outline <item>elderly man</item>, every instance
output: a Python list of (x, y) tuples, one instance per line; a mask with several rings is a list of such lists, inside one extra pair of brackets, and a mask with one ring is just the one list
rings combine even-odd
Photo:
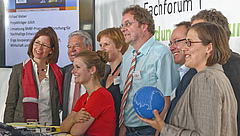
[[(62, 71), (63, 73), (63, 87), (62, 91), (63, 99), (63, 109), (62, 120), (63, 120), (68, 116), (75, 104), (79, 97), (86, 92), (86, 91), (83, 85), (80, 85), (76, 84), (75, 86), (75, 79), (72, 73), (71, 72), (73, 68), (73, 64), (72, 64), (65, 66)], [(68, 38), (68, 40), (69, 38), (67, 47), (68, 49), (68, 55), (71, 62), (73, 62), (74, 59), (76, 54), (82, 51), (87, 50), (92, 50), (93, 48), (92, 43), (92, 39), (90, 35), (90, 34), (85, 31), (81, 30), (77, 30), (69, 34)]]

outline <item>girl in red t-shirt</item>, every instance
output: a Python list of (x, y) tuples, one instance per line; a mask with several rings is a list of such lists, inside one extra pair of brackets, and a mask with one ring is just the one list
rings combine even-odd
[(88, 51), (83, 51), (77, 54), (74, 60), (74, 68), (72, 71), (75, 77), (75, 83), (79, 84), (83, 84), (87, 92), (82, 96), (78, 100), (73, 110), (68, 116), (62, 123), (60, 127), (62, 132), (69, 132), (73, 135), (92, 135), (96, 136), (98, 135), (111, 136), (115, 135), (116, 121), (116, 115), (115, 111), (114, 102), (111, 93), (106, 90), (105, 88), (100, 85), (99, 79), (105, 75), (105, 68), (106, 64), (105, 64), (108, 60), (108, 55), (106, 52), (98, 51), (97, 52), (86, 50)]

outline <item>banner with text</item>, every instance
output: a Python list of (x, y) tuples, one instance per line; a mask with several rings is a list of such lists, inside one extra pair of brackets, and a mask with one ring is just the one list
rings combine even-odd
[(155, 38), (160, 41), (166, 45), (168, 44), (173, 30), (175, 28), (174, 25), (179, 23), (182, 21), (190, 21), (191, 17), (196, 14), (200, 11), (206, 9), (210, 9), (214, 8), (217, 10), (222, 12), (224, 16), (228, 18), (229, 23), (229, 27), (232, 33), (231, 35), (230, 42), (230, 48), (234, 51), (240, 53), (240, 38), (239, 34), (240, 26), (240, 14), (237, 14), (240, 9), (239, 10), (240, 1), (238, 0), (228, 0), (230, 1), (222, 0), (135, 0), (134, 4), (137, 4), (151, 12), (155, 21), (155, 30), (156, 28)]
[(5, 24), (5, 58), (6, 66), (11, 66), (21, 62), (28, 58), (27, 52), (28, 46), (30, 42), (38, 30), (42, 29), (41, 28), (50, 26), (56, 31), (59, 41), (59, 57), (58, 66), (64, 66), (70, 63), (67, 54), (68, 35), (72, 32), (79, 29), (79, 0), (31, 0), (33, 1), (27, 0), (9, 0), (6, 5)]

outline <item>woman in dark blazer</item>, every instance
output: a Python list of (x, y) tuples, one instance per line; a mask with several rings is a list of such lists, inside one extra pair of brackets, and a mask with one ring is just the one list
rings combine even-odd
[(13, 66), (12, 71), (9, 82), (8, 94), (6, 102), (6, 106), (4, 116), (4, 123), (19, 122), (26, 122), (27, 119), (37, 119), (40, 124), (53, 125), (60, 125), (59, 112), (62, 101), (61, 95), (62, 83), (62, 76), (61, 72), (59, 68), (56, 64), (58, 60), (59, 52), (59, 48), (58, 39), (55, 31), (50, 27), (39, 30), (31, 41), (28, 48), (28, 52), (29, 58), (22, 63)]

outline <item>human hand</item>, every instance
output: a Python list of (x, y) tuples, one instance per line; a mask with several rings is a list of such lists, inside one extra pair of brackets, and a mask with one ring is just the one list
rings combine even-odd
[(91, 116), (90, 113), (89, 114), (86, 110), (85, 112), (85, 108), (83, 108), (75, 115), (74, 122), (75, 123), (84, 123), (84, 122), (89, 120)]
[(122, 123), (121, 127), (120, 125), (119, 136), (126, 136), (126, 132), (127, 130), (124, 124)]
[(155, 109), (153, 112), (155, 117), (155, 121), (154, 119), (149, 119), (143, 118), (138, 115), (138, 118), (144, 122), (150, 125), (154, 128), (160, 132), (161, 132), (163, 125), (164, 127), (165, 122), (161, 119), (159, 114), (157, 110)]

